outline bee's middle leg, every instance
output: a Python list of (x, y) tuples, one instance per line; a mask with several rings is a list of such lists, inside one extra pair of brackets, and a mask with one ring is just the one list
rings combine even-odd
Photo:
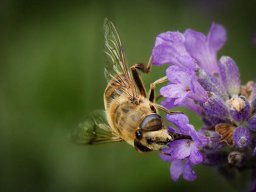
[(165, 77), (160, 78), (152, 83), (150, 84), (149, 99), (150, 101), (154, 103), (155, 99), (155, 88), (157, 84), (160, 84), (166, 82), (168, 80), (167, 76), (163, 76)]
[(151, 70), (152, 63), (151, 58), (151, 56), (147, 65), (141, 64), (143, 63), (134, 64), (131, 68), (132, 73), (133, 77), (134, 80), (139, 90), (141, 95), (145, 97), (147, 97), (146, 90), (142, 80), (141, 79), (141, 78), (139, 74), (138, 70), (144, 73), (149, 73)]

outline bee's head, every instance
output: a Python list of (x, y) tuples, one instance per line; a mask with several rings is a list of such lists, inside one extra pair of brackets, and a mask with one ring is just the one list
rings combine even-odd
[(163, 127), (162, 119), (160, 115), (154, 113), (145, 117), (141, 123), (138, 129), (135, 133), (136, 137), (134, 141), (134, 145), (136, 149), (137, 150), (141, 152), (146, 152), (154, 150), (159, 150), (165, 146), (166, 144), (172, 140), (172, 138), (169, 134), (167, 129)]

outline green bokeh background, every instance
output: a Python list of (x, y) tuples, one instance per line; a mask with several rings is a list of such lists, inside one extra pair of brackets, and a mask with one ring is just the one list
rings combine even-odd
[[(252, 41), (253, 35), (256, 31), (256, 17), (255, 4), (250, 1), (215, 1), (205, 0), (191, 1), (187, 0), (175, 1), (151, 1), (147, 0), (133, 1), (59, 1), (6, 0), (0, 2), (0, 153), (0, 191), (60, 191), (64, 192), (106, 191), (223, 191), (236, 191), (214, 169), (206, 167), (195, 167), (199, 177), (195, 182), (191, 183), (181, 180), (175, 183), (169, 178), (169, 164), (161, 161), (157, 152), (145, 154), (139, 154), (131, 147), (124, 143), (120, 143), (97, 146), (78, 146), (68, 141), (68, 134), (71, 128), (75, 127), (91, 110), (103, 108), (103, 94), (106, 83), (103, 76), (104, 58), (102, 23), (105, 17), (110, 18), (117, 27), (124, 45), (130, 65), (136, 62), (147, 62), (157, 34), (168, 30), (183, 31), (187, 28), (192, 28), (206, 33), (213, 21), (223, 24), (226, 28), (228, 33), (228, 41), (220, 53), (233, 57), (239, 66), (243, 83), (255, 78), (255, 53), (256, 48)], [(152, 75), (142, 75), (147, 85), (151, 82), (164, 74), (164, 70), (154, 66)], [(200, 122), (191, 115), (191, 120), (198, 128)]]

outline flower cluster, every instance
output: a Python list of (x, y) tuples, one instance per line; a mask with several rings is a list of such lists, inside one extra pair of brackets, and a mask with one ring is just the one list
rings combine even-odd
[(164, 107), (171, 109), (175, 107), (184, 107), (194, 112), (202, 119), (203, 125), (200, 129), (196, 131), (184, 115), (167, 115), (167, 119), (174, 125), (168, 129), (172, 132), (190, 136), (192, 139), (184, 139), (176, 140), (169, 144), (168, 147), (162, 150), (161, 156), (163, 160), (171, 162), (171, 175), (173, 180), (177, 180), (181, 174), (185, 179), (190, 181), (194, 180), (196, 176), (192, 169), (193, 165), (201, 164), (214, 165), (219, 167), (223, 167), (227, 166), (236, 168), (240, 170), (246, 168), (255, 169), (256, 141), (256, 83), (250, 81), (245, 85), (241, 85), (239, 71), (233, 59), (227, 56), (223, 56), (218, 59), (216, 54), (224, 44), (226, 40), (226, 32), (223, 26), (213, 23), (207, 36), (202, 33), (189, 29), (183, 33), (179, 32), (167, 32), (159, 34), (156, 39), (152, 54), (152, 60), (154, 65), (170, 64), (165, 72), (169, 83), (160, 89), (160, 93), (165, 99), (162, 103)]

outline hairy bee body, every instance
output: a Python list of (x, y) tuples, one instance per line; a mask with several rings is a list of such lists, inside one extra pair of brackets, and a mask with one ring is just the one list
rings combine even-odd
[(153, 113), (152, 109), (150, 107), (150, 103), (148, 99), (143, 97), (136, 98), (136, 102), (131, 102), (131, 99), (125, 93), (120, 90), (119, 94), (116, 94), (116, 90), (119, 89), (118, 85), (109, 84), (106, 89), (104, 95), (104, 99), (105, 109), (108, 121), (113, 132), (117, 134), (124, 140), (133, 146), (135, 137), (135, 133), (146, 116)]

